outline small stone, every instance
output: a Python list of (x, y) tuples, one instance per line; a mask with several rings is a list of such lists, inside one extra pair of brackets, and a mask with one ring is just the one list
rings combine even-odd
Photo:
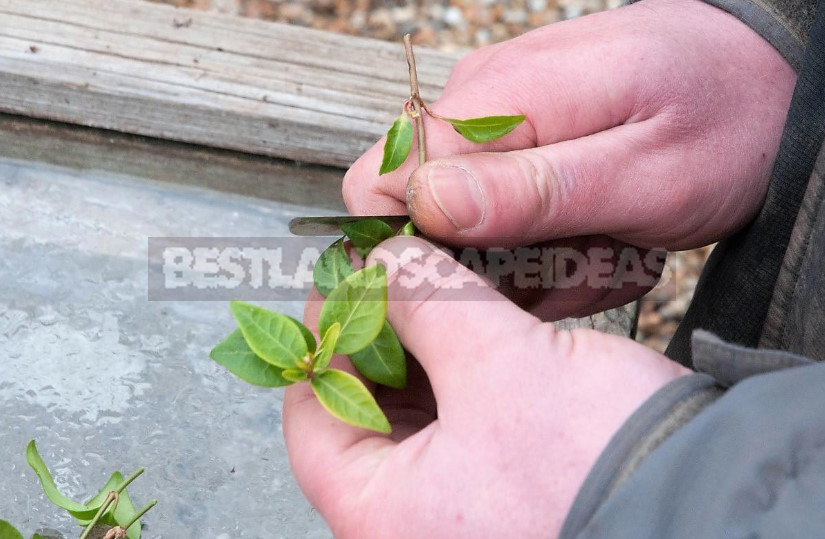
[(392, 19), (397, 23), (409, 23), (415, 21), (417, 14), (417, 10), (414, 5), (409, 5), (402, 7), (396, 7), (392, 9)]
[(489, 30), (485, 28), (481, 28), (475, 32), (474, 40), (475, 38), (475, 44), (479, 46), (483, 46), (491, 43), (491, 34)]
[(388, 39), (396, 34), (396, 25), (390, 12), (388, 9), (378, 9), (369, 14), (368, 21), (369, 26), (373, 32), (373, 36), (380, 39)]
[(412, 42), (416, 45), (422, 45), (430, 47), (434, 47), (438, 42), (438, 37), (434, 29), (428, 26), (418, 29), (412, 36)]
[(463, 25), (464, 21), (464, 17), (462, 12), (459, 8), (452, 6), (445, 11), (443, 19), (445, 23), (451, 26), (456, 26)]
[(511, 24), (525, 24), (527, 21), (527, 12), (520, 10), (505, 10), (503, 18), (503, 22)]
[(280, 17), (288, 22), (292, 22), (302, 20), (304, 17), (305, 11), (304, 7), (298, 4), (289, 3), (281, 6), (279, 13)]
[(509, 39), (510, 35), (509, 31), (506, 25), (502, 23), (496, 23), (491, 26), (491, 32), (492, 38), (494, 42), (500, 42)]

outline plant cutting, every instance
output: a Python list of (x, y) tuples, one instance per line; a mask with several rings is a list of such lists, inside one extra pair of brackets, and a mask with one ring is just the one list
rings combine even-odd
[[(404, 349), (386, 317), (387, 303), (387, 283), (385, 269), (378, 264), (354, 271), (346, 243), (347, 239), (357, 255), (365, 259), (374, 246), (395, 235), (414, 235), (416, 231), (411, 220), (396, 230), (382, 219), (368, 217), (339, 225), (344, 235), (321, 254), (314, 268), (313, 278), (315, 286), (325, 299), (319, 318), (319, 342), (310, 330), (294, 318), (243, 302), (231, 302), (230, 308), (239, 327), (211, 351), (212, 359), (240, 378), (252, 384), (267, 387), (281, 387), (296, 383), (309, 383), (322, 406), (335, 417), (352, 425), (386, 433), (390, 433), (390, 425), (371, 393), (357, 377), (339, 369), (329, 368), (333, 354), (348, 356), (356, 370), (369, 381), (399, 389), (406, 386), (406, 358)], [(525, 115), (455, 119), (435, 114), (420, 96), (415, 59), (409, 35), (405, 35), (404, 42), (410, 81), (411, 96), (404, 102), (401, 115), (395, 120), (387, 133), (379, 175), (396, 170), (407, 160), (412, 147), (413, 136), (417, 135), (418, 159), (419, 166), (426, 161), (426, 139), (422, 113), (449, 124), (464, 138), (477, 143), (489, 142), (509, 133), (525, 120)]]
[[(26, 447), (26, 460), (38, 477), (44, 492), (49, 500), (55, 505), (67, 511), (84, 529), (80, 539), (86, 539), (97, 525), (111, 525), (103, 539), (140, 539), (141, 531), (140, 519), (158, 502), (154, 499), (141, 510), (136, 510), (125, 488), (145, 471), (141, 468), (125, 479), (119, 471), (115, 471), (99, 492), (86, 503), (78, 503), (63, 495), (58, 489), (51, 474), (38, 451), (34, 439)], [(0, 539), (4, 539), (2, 523), (0, 520)], [(18, 537), (12, 534), (8, 537)]]

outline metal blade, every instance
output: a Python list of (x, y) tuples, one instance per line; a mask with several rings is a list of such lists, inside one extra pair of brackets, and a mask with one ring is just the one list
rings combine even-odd
[(406, 215), (393, 215), (391, 216), (338, 216), (316, 217), (298, 217), (291, 220), (289, 224), (289, 229), (292, 234), (299, 236), (341, 236), (343, 233), (340, 228), (341, 224), (356, 222), (369, 219), (378, 219), (386, 223), (395, 230), (399, 229), (411, 219)]

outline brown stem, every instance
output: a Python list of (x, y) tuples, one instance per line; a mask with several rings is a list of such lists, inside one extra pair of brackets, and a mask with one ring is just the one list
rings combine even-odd
[(118, 493), (114, 491), (110, 491), (107, 495), (99, 509), (80, 537), (80, 539), (86, 539), (98, 523), (103, 514), (108, 510), (112, 503), (117, 503), (118, 497)]
[(433, 112), (423, 100), (420, 102), (421, 106), (426, 113), (432, 117), (443, 121), (448, 121), (448, 119), (447, 118)]
[(410, 35), (406, 34), (403, 38), (407, 62), (409, 69), (409, 76), (411, 93), (410, 100), (413, 108), (413, 112), (412, 116), (415, 121), (417, 134), (418, 146), (418, 154), (419, 166), (423, 165), (426, 161), (426, 156), (425, 133), (422, 113), (422, 101), (419, 92), (419, 86), (415, 61)]

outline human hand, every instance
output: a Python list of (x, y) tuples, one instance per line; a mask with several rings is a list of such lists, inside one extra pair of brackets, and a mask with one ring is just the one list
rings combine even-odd
[[(755, 216), (763, 202), (796, 75), (773, 47), (735, 17), (697, 0), (648, 0), (622, 8), (542, 28), (515, 39), (470, 53), (455, 66), (441, 98), (430, 107), (437, 113), (456, 118), (501, 114), (526, 114), (528, 120), (511, 134), (490, 144), (476, 145), (455, 134), (449, 126), (425, 116), (429, 156), (435, 159), (416, 169), (411, 159), (396, 172), (378, 177), (382, 143), (377, 144), (350, 168), (343, 183), (343, 196), (352, 214), (410, 213), (421, 232), (448, 245), (488, 247), (526, 245), (566, 237), (585, 255), (594, 246), (619, 252), (635, 248), (643, 261), (649, 248), (686, 249), (708, 244), (732, 234)], [(584, 287), (540, 294), (526, 291), (533, 304), (524, 306), (545, 320), (584, 315), (617, 306), (642, 296), (653, 286), (628, 282), (607, 291)]]
[[(290, 461), (299, 485), (339, 538), (404, 537), (545, 537), (557, 534), (583, 480), (612, 435), (640, 404), (667, 382), (689, 371), (631, 340), (587, 330), (560, 332), (518, 308), (449, 256), (418, 238), (397, 237), (384, 242), (369, 255), (372, 263), (379, 260), (388, 267), (389, 292), (388, 317), (405, 346), (418, 362), (411, 361), (408, 388), (402, 391), (379, 387), (374, 392), (392, 425), (393, 435), (383, 435), (350, 426), (330, 417), (304, 383), (287, 387), (284, 402), (284, 430)], [(309, 301), (304, 322), (315, 329), (321, 301)], [(345, 358), (333, 358), (334, 367), (352, 370)]]
[(727, 236), (748, 222), (761, 207), (795, 81), (795, 73), (773, 47), (735, 17), (697, 0), (647, 0), (626, 7), (544, 27), (507, 42), (486, 47), (467, 55), (456, 65), (440, 99), (431, 105), (433, 112), (452, 117), (473, 117), (491, 114), (525, 114), (528, 120), (508, 137), (478, 146), (456, 135), (449, 126), (425, 117), (429, 156), (434, 160), (417, 169), (411, 160), (395, 172), (378, 177), (382, 143), (377, 144), (351, 167), (344, 181), (343, 196), (352, 214), (404, 213), (407, 207), (418, 228), (430, 237), (454, 245), (497, 246), (524, 245), (556, 238), (604, 234), (639, 247), (679, 250), (708, 244)]

